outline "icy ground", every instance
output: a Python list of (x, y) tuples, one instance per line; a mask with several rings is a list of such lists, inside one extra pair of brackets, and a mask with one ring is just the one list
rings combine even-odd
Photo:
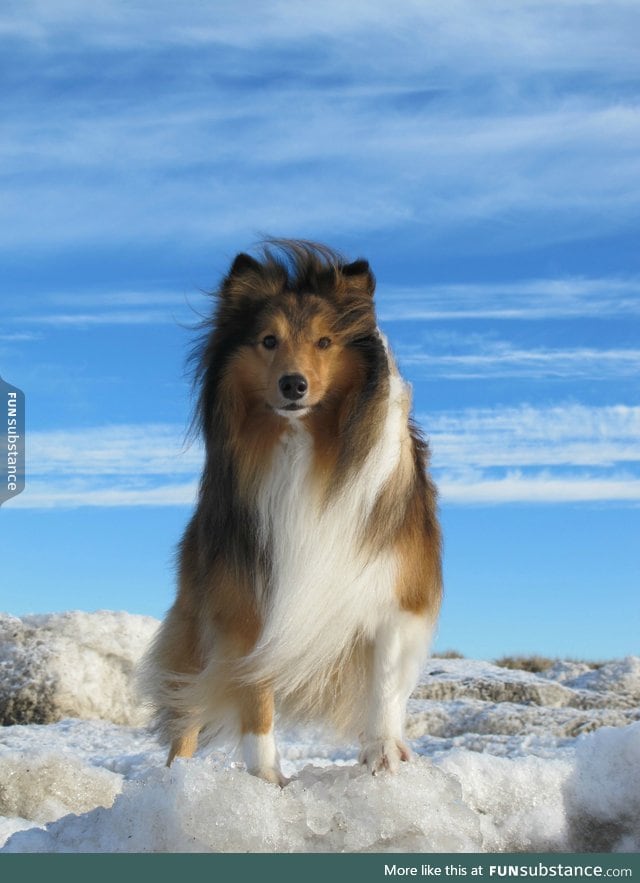
[(207, 752), (164, 769), (165, 750), (148, 734), (133, 688), (133, 669), (158, 624), (154, 619), (104, 611), (17, 618), (0, 615), (0, 735), (0, 842), (6, 852), (295, 851), (453, 852), (458, 851), (640, 851), (640, 657), (629, 657), (594, 670), (585, 664), (559, 663), (542, 676), (504, 669), (480, 661), (431, 659), (410, 704), (407, 731), (417, 757), (397, 775), (372, 777), (355, 764), (357, 749), (308, 728), (279, 732), (284, 771), (295, 779), (283, 790), (247, 775), (239, 762), (220, 752)]

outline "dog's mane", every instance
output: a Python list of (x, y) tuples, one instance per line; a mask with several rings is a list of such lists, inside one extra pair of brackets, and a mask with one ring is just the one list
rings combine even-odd
[(230, 443), (230, 428), (235, 411), (233, 402), (220, 392), (230, 358), (237, 348), (251, 338), (271, 300), (284, 290), (302, 297), (317, 295), (332, 302), (339, 322), (343, 324), (349, 337), (348, 346), (357, 352), (362, 368), (362, 383), (354, 392), (341, 429), (332, 486), (338, 490), (349, 473), (361, 463), (381, 430), (376, 414), (387, 394), (389, 366), (385, 347), (376, 329), (372, 295), (375, 282), (367, 261), (360, 259), (347, 264), (340, 253), (323, 245), (305, 240), (271, 239), (263, 242), (256, 251), (261, 260), (245, 253), (238, 254), (215, 294), (217, 301), (213, 315), (200, 325), (202, 333), (191, 354), (194, 390), (197, 396), (190, 432), (201, 435), (205, 443), (206, 457), (200, 485), (199, 505), (208, 512), (198, 523), (207, 525), (210, 534), (200, 545), (209, 550), (208, 560), (213, 560), (221, 541), (227, 545), (226, 558), (235, 556), (238, 561), (255, 560), (258, 553), (255, 521), (250, 502), (239, 491), (237, 464)]
[(341, 270), (347, 262), (341, 253), (322, 244), (307, 240), (269, 238), (262, 242), (259, 251), (262, 258), (261, 262), (265, 273), (283, 278), (287, 288), (297, 291), (307, 290), (317, 292), (322, 279)]

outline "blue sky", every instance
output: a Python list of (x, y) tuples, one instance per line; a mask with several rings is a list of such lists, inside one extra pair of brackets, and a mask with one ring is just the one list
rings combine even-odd
[(127, 3), (110, 0), (19, 0), (0, 10), (2, 296), (0, 375), (27, 393), (27, 489), (1, 508), (3, 565), (0, 605), (10, 612), (114, 608), (160, 616), (172, 601), (174, 548), (189, 514), (201, 460), (200, 446), (183, 444), (191, 403), (185, 360), (199, 315), (210, 309), (207, 296), (234, 255), (267, 234), (317, 239), (370, 262), (377, 274), (379, 319), (413, 385), (415, 413), (431, 442), (445, 534), (446, 600), (436, 646), (488, 658), (515, 651), (604, 658), (640, 651), (640, 261), (638, 246), (640, 207), (640, 7), (634, 2), (455, 0), (446, 4), (361, 2)]

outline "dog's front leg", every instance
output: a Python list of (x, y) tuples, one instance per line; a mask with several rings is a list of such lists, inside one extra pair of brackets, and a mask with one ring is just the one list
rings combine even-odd
[(412, 754), (403, 736), (407, 700), (417, 681), (421, 664), (426, 654), (429, 631), (428, 623), (424, 618), (411, 613), (399, 611), (383, 624), (376, 633), (370, 669), (365, 731), (362, 735), (362, 748), (359, 759), (374, 775), (383, 770), (397, 771), (401, 762), (411, 760)]
[(263, 686), (248, 686), (243, 689), (241, 700), (241, 723), (242, 735), (241, 739), (243, 758), (250, 773), (271, 783), (284, 787), (289, 781), (282, 773), (274, 733), (274, 703), (272, 690)]

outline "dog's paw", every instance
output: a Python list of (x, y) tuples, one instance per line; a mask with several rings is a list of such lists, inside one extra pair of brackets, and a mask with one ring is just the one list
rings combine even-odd
[(401, 762), (412, 760), (412, 753), (409, 747), (399, 739), (389, 738), (369, 742), (364, 745), (360, 753), (359, 762), (365, 765), (374, 776), (382, 771), (397, 772)]
[(263, 767), (265, 768), (250, 769), (249, 772), (253, 775), (271, 784), (275, 784), (282, 788), (286, 786), (291, 780), (283, 775), (280, 769), (276, 767)]

